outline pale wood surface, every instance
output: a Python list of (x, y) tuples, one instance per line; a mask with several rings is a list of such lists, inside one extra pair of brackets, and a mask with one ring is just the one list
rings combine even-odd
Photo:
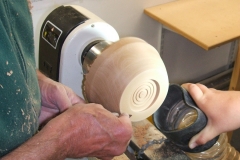
[(176, 1), (160, 5), (145, 9), (144, 12), (151, 17), (176, 32), (195, 43), (203, 48), (207, 50), (220, 45), (224, 43), (228, 42), (236, 38), (240, 37), (240, 0), (179, 0)]
[(125, 37), (116, 42), (103, 51), (96, 59), (92, 65), (88, 73), (86, 74), (84, 84), (86, 99), (90, 102), (101, 104), (108, 110), (112, 112), (132, 114), (131, 121), (139, 121), (145, 119), (154, 113), (159, 107), (165, 99), (167, 92), (169, 83), (166, 69), (159, 54), (156, 49), (141, 39), (132, 37)]

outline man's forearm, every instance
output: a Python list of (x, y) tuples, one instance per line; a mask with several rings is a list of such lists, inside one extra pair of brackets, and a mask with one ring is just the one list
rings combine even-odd
[(11, 160), (15, 159), (22, 160), (28, 160), (32, 159), (37, 160), (49, 160), (53, 159), (54, 160), (59, 159), (57, 160), (65, 159), (64, 151), (61, 151), (61, 148), (59, 144), (59, 134), (54, 134), (54, 132), (50, 133), (42, 132), (41, 131), (38, 133), (26, 142), (16, 149), (0, 159), (3, 160)]

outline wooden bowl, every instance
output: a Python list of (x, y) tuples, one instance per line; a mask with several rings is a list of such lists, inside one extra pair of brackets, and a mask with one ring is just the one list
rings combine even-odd
[(159, 54), (156, 49), (144, 41), (138, 38), (127, 37), (119, 40), (106, 49), (96, 58), (89, 71), (85, 76), (84, 86), (84, 90), (87, 101), (91, 103), (97, 103), (103, 105), (108, 110), (112, 112), (123, 113), (128, 113), (131, 117), (131, 121), (139, 121), (145, 119), (153, 114), (158, 109), (165, 99), (169, 85), (167, 73), (163, 62)]

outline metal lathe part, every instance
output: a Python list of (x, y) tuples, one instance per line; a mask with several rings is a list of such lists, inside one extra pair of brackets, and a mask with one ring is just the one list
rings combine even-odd
[(86, 74), (88, 73), (90, 68), (91, 68), (91, 66), (94, 62), (94, 61), (102, 52), (104, 50), (112, 44), (114, 42), (106, 41), (100, 41), (100, 42), (92, 46), (90, 50), (87, 53), (84, 58), (83, 65), (83, 73)]

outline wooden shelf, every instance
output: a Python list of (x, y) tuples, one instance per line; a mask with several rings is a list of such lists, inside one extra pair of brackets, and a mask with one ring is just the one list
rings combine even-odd
[(179, 0), (176, 1), (160, 5), (145, 9), (144, 11), (147, 15), (181, 35), (207, 50), (218, 46), (233, 40), (240, 37), (240, 0)]

